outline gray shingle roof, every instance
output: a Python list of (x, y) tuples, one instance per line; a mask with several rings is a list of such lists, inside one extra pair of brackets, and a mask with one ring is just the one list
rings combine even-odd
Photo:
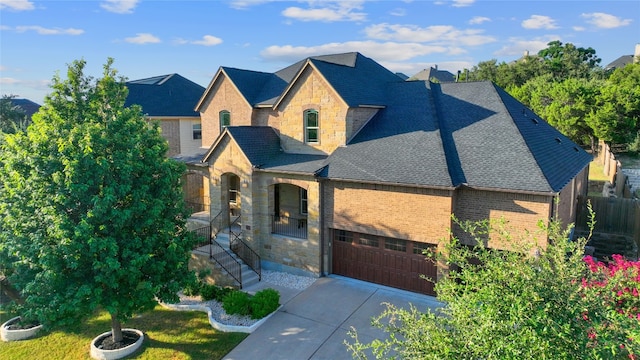
[(439, 70), (436, 68), (430, 67), (429, 69), (425, 69), (412, 76), (407, 79), (407, 81), (422, 80), (424, 81), (429, 80), (436, 79), (440, 82), (453, 82), (456, 80), (455, 75), (448, 71), (444, 70)]
[(230, 126), (225, 129), (235, 141), (248, 159), (252, 166), (259, 169), (281, 172), (291, 172), (308, 174), (312, 175), (322, 167), (327, 156), (321, 155), (295, 154), (286, 153), (281, 150), (280, 139), (278, 135), (273, 128), (264, 126)]
[(618, 58), (604, 67), (605, 70), (620, 68), (622, 68), (625, 66), (634, 62), (634, 55), (623, 55)]
[(130, 81), (126, 83), (129, 93), (124, 106), (129, 106), (133, 104), (137, 104), (141, 106), (144, 113), (151, 117), (158, 116), (179, 116), (190, 117), (199, 116), (198, 112), (194, 111), (195, 106), (205, 90), (205, 88), (177, 74), (171, 74)]
[[(447, 188), (466, 186), (516, 191), (554, 193), (559, 191), (591, 161), (591, 156), (504, 91), (490, 82), (449, 83), (435, 84), (428, 81), (404, 81), (372, 60), (357, 53), (348, 53), (309, 59), (350, 106), (379, 105), (384, 106), (344, 147), (340, 147), (328, 156), (289, 154), (281, 151), (278, 134), (270, 127), (229, 127), (226, 131), (233, 137), (254, 166), (267, 170), (314, 174), (323, 178)], [(279, 98), (307, 60), (292, 65), (272, 75), (261, 73), (260, 79), (248, 79), (240, 88), (254, 84), (263, 84), (262, 90), (242, 90), (247, 98), (274, 100)], [(252, 75), (251, 71), (231, 74), (235, 83)]]
[(15, 106), (20, 106), (25, 113), (25, 114), (30, 120), (32, 116), (32, 115), (36, 113), (39, 109), (40, 105), (28, 99), (23, 99), (13, 98), (9, 101)]
[(329, 158), (326, 166), (320, 174), (321, 177), (361, 181), (381, 182), (450, 187), (454, 185), (449, 174), (435, 111), (431, 98), (429, 84), (425, 82), (400, 82), (391, 83), (387, 88), (386, 95), (388, 100), (386, 108), (381, 110), (346, 146), (335, 151)]

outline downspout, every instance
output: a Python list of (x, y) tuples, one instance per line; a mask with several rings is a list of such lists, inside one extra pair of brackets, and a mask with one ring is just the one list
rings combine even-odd
[(319, 183), (319, 226), (320, 248), (320, 277), (328, 275), (325, 271), (325, 254), (324, 221), (324, 205), (323, 207), (324, 201), (324, 181), (318, 178), (316, 179)]

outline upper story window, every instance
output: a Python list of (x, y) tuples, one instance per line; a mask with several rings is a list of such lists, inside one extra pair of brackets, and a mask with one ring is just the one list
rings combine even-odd
[(222, 110), (219, 114), (220, 128), (220, 132), (222, 132), (223, 131), (225, 127), (230, 126), (230, 112), (226, 110)]
[(196, 123), (192, 124), (193, 140), (200, 139), (202, 138), (202, 133), (201, 124), (199, 123)]
[(319, 126), (318, 111), (316, 110), (310, 109), (304, 111), (304, 114), (305, 140), (306, 143), (319, 143)]

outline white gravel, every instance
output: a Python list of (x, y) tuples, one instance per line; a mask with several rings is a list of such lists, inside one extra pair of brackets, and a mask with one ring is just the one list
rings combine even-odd
[[(230, 315), (225, 312), (220, 302), (214, 300), (208, 301), (202, 301), (201, 296), (190, 297), (180, 293), (180, 302), (174, 305), (201, 305), (210, 308), (214, 319), (218, 322), (225, 325), (246, 326), (251, 326), (260, 319), (252, 319), (248, 316)], [(303, 290), (312, 284), (317, 279), (310, 277), (293, 275), (288, 273), (274, 271), (262, 270), (262, 282), (288, 288)]]

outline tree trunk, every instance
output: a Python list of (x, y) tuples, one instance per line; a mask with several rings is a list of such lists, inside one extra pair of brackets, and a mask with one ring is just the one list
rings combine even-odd
[(121, 342), (123, 339), (121, 324), (119, 320), (117, 318), (117, 314), (111, 314), (110, 313), (111, 317), (112, 337), (114, 342)]
[(10, 299), (14, 301), (18, 304), (24, 304), (24, 302), (18, 291), (10, 284), (8, 280), (5, 276), (0, 274), (0, 291)]

